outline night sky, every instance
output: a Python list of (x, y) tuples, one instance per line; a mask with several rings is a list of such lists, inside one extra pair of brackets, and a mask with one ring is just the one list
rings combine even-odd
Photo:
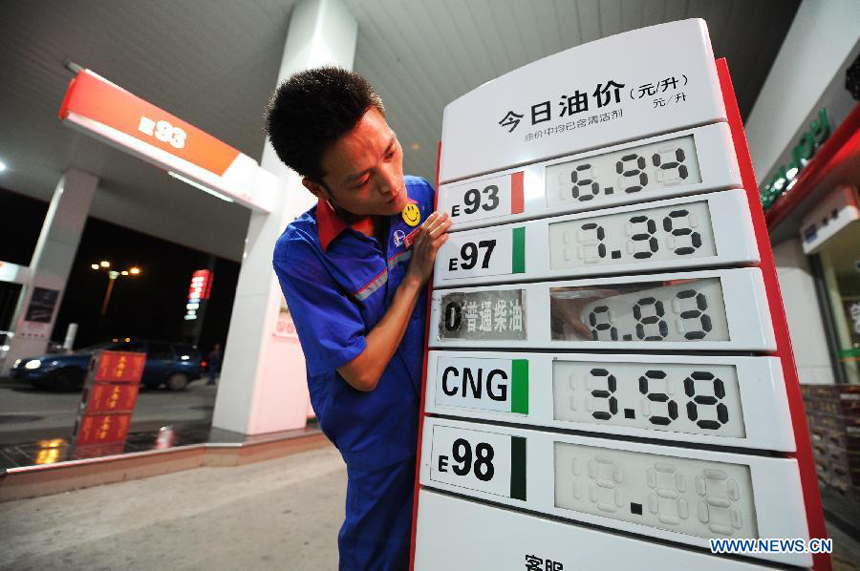
[[(176, 341), (181, 339), (187, 297), (192, 274), (195, 270), (208, 268), (212, 255), (90, 217), (86, 223), (51, 339), (62, 343), (69, 323), (75, 322), (79, 324), (75, 347), (83, 347), (111, 337), (129, 337), (155, 340)], [(0, 188), (0, 211), (3, 215), (3, 223), (0, 227), (0, 260), (28, 266), (49, 204)], [(216, 342), (225, 343), (240, 264), (216, 257), (211, 295), (198, 347), (206, 354)], [(100, 312), (109, 280), (106, 272), (92, 270), (91, 265), (102, 260), (110, 261), (113, 269), (120, 271), (137, 265), (142, 271), (138, 277), (121, 276), (116, 280), (105, 319), (100, 321)]]

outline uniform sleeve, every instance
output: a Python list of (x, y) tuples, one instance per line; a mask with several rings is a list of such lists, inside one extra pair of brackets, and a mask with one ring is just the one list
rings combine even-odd
[(295, 325), (305, 357), (309, 374), (314, 376), (330, 372), (346, 364), (359, 355), (366, 347), (365, 328), (358, 309), (346, 295), (342, 293), (309, 246), (301, 242), (279, 242), (274, 252), (273, 265)]
[(410, 177), (410, 181), (416, 192), (409, 195), (417, 200), (421, 214), (421, 220), (425, 220), (435, 209), (435, 190), (431, 184), (425, 179), (420, 177)]

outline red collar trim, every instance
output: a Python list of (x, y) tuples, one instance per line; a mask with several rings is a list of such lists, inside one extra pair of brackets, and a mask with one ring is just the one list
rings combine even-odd
[(317, 219), (318, 231), (320, 243), (325, 252), (328, 248), (329, 244), (342, 232), (349, 226), (332, 208), (327, 200), (321, 198), (318, 200), (317, 213)]
[[(327, 200), (319, 198), (317, 208), (317, 219), (318, 231), (320, 243), (324, 251), (327, 251), (330, 244), (338, 235), (351, 225), (344, 221), (332, 208)], [(415, 200), (408, 198), (408, 203), (417, 204)]]

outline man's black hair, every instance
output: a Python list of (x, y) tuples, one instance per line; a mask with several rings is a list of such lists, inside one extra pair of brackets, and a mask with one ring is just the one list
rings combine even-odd
[(288, 166), (304, 177), (319, 183), (325, 174), (321, 165), (321, 157), (329, 147), (345, 134), (353, 129), (369, 108), (374, 107), (384, 114), (384, 109), (381, 100), (367, 81), (359, 75), (341, 68), (328, 66), (307, 70), (294, 74), (277, 88), (265, 110), (265, 128), (278, 157)]

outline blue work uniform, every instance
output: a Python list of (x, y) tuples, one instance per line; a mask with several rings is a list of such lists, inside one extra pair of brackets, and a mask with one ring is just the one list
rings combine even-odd
[(409, 213), (384, 217), (384, 244), (352, 228), (323, 200), (288, 226), (275, 245), (273, 262), (305, 355), (311, 401), (324, 434), (337, 446), (347, 466), (348, 478), (345, 520), (339, 534), (340, 569), (405, 569), (408, 565), (411, 532), (412, 508), (426, 312), (426, 291), (420, 294), (401, 342), (373, 391), (365, 392), (354, 389), (336, 371), (359, 355), (366, 348), (366, 337), (387, 311), (408, 267), (415, 231), (434, 209), (434, 188), (422, 178), (407, 176), (404, 181), (410, 203), (418, 207), (419, 217), (412, 206)]

